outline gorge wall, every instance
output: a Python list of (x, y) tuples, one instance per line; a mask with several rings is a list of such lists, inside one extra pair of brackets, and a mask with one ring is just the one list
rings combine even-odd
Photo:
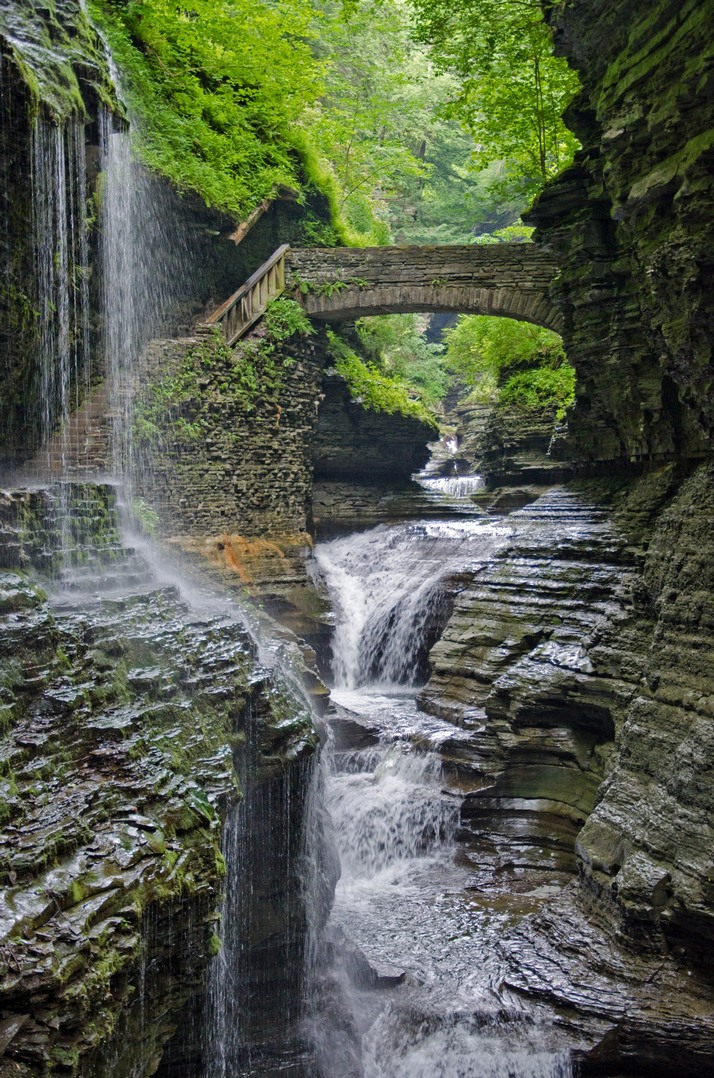
[[(88, 21), (84, 3), (5, 5), (0, 13), (0, 196), (3, 214), (0, 296), (2, 475), (0, 506), (0, 814), (2, 833), (0, 920), (0, 1073), (9, 1078), (42, 1074), (107, 1075), (155, 1073), (163, 1056), (171, 1074), (202, 1071), (219, 1037), (208, 1030), (243, 1011), (241, 1051), (282, 1051), (297, 1010), (307, 925), (299, 857), (317, 746), (313, 715), (300, 683), (300, 658), (288, 643), (278, 671), (262, 664), (256, 643), (234, 606), (188, 603), (147, 551), (127, 543), (115, 480), (119, 460), (108, 437), (121, 423), (105, 360), (114, 348), (126, 364), (153, 333), (185, 331), (212, 301), (224, 298), (276, 244), (274, 230), (299, 233), (303, 210), (288, 198), (264, 213), (245, 244), (236, 245), (235, 222), (176, 192), (132, 163), (105, 45)], [(207, 970), (220, 949), (221, 908), (229, 900), (241, 910), (241, 921), (222, 942), (240, 967), (241, 987), (232, 1000), (206, 999)], [(84, 401), (84, 422), (69, 423), (67, 438), (56, 428)], [(263, 836), (260, 850), (244, 841), (246, 832)], [(113, 198), (120, 228), (107, 227)], [(278, 820), (283, 834), (264, 853)], [(296, 495), (304, 522), (306, 494)], [(120, 159), (108, 146), (118, 135)], [(29, 485), (18, 489), (18, 467)]]
[(570, 417), (570, 436), (562, 452), (580, 460), (635, 460), (708, 454), (713, 433), (711, 344), (714, 325), (712, 306), (712, 74), (709, 35), (713, 11), (711, 2), (607, 4), (594, 0), (584, 5), (554, 4), (548, 17), (554, 31), (556, 48), (579, 71), (584, 87), (565, 117), (583, 144), (574, 163), (541, 196), (527, 219), (537, 227), (536, 241), (551, 247), (562, 270), (553, 295), (563, 314), (566, 350), (577, 367), (577, 404)]
[[(712, 833), (711, 647), (714, 612), (711, 535), (712, 487), (711, 93), (711, 4), (594, 3), (550, 8), (557, 47), (581, 73), (584, 88), (567, 116), (583, 144), (574, 165), (545, 190), (530, 213), (538, 242), (551, 246), (562, 269), (551, 293), (563, 313), (566, 350), (577, 371), (577, 400), (550, 453), (583, 469), (630, 473), (631, 478), (585, 481), (545, 495), (517, 516), (541, 522), (532, 532), (519, 530), (512, 546), (463, 590), (442, 639), (433, 650), (434, 673), (423, 694), (424, 706), (474, 730), (475, 755), (484, 771), (483, 786), (464, 806), (464, 829), (480, 838), (501, 833), (509, 868), (550, 855), (566, 834), (575, 839), (577, 879), (503, 942), (509, 986), (555, 1004), (563, 1024), (591, 1041), (580, 1053), (584, 1073), (668, 1074), (712, 1074)], [(584, 512), (582, 529), (571, 531), (574, 513)]]

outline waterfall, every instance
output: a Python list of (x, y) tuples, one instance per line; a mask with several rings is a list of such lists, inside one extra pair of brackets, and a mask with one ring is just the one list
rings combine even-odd
[[(277, 778), (257, 780), (248, 757), (243, 768), (244, 800), (230, 811), (224, 827), (223, 850), (227, 868), (225, 891), (221, 912), (220, 951), (209, 967), (204, 1052), (206, 1078), (229, 1078), (241, 1074), (267, 1074), (310, 1058), (302, 1022), (304, 1007), (310, 993), (309, 977), (314, 959), (309, 952), (324, 919), (327, 895), (335, 880), (322, 879), (320, 799), (316, 794), (320, 781), (320, 764), (315, 758), (296, 763)], [(260, 731), (249, 723), (248, 741), (259, 738)]]
[(47, 459), (40, 464), (49, 472), (54, 464), (64, 473), (68, 418), (90, 381), (89, 311), (89, 251), (86, 215), (86, 165), (84, 127), (79, 120), (71, 120), (60, 127), (38, 117), (34, 122), (31, 139), (31, 180), (33, 215), (32, 225), (37, 286), (39, 339), (38, 346), (40, 412), (38, 419), (40, 441), (46, 444), (58, 425), (60, 429), (59, 460)]
[(336, 706), (327, 794), (342, 871), (327, 932), (334, 958), (325, 977), (323, 1016), (315, 1021), (318, 1071), (323, 1078), (572, 1078), (570, 1058), (550, 1020), (503, 990), (498, 937), (513, 918), (499, 896), (480, 892), (466, 857), (457, 857), (462, 787), (443, 770), (441, 747), (448, 745), (458, 758), (467, 751), (472, 735), (416, 708), (413, 687), (425, 673), (424, 651), (435, 634), (434, 620), (450, 577), (456, 587), (459, 573), (475, 571), (508, 542), (512, 527), (476, 518), (382, 527), (316, 546), (316, 556), (336, 609), (333, 655)]
[(133, 399), (143, 374), (141, 363), (143, 349), (152, 337), (168, 332), (177, 306), (190, 292), (189, 258), (185, 239), (176, 227), (168, 204), (169, 194), (134, 158), (129, 130), (118, 128), (112, 114), (105, 110), (100, 114), (101, 166), (103, 178), (102, 221), (102, 259), (105, 361), (109, 403), (113, 424), (113, 473), (129, 486), (141, 463), (137, 458), (133, 435)]
[(246, 909), (241, 892), (246, 890), (246, 867), (248, 859), (248, 836), (243, 805), (238, 805), (231, 809), (224, 825), (222, 846), (224, 859), (231, 869), (227, 876), (224, 896), (221, 909), (221, 949), (209, 966), (207, 996), (206, 1046), (205, 1050), (206, 1074), (212, 1078), (226, 1078), (230, 1074), (235, 1060), (243, 1054), (246, 1037), (244, 1016), (240, 1014), (247, 1001), (247, 980), (245, 947), (241, 944), (245, 934)]
[(481, 476), (465, 476), (433, 477), (426, 475), (419, 475), (416, 480), (425, 490), (452, 498), (461, 499), (467, 498), (479, 491), (484, 489), (485, 483)]
[(457, 816), (453, 803), (441, 795), (441, 763), (434, 755), (411, 751), (408, 743), (394, 742), (375, 750), (363, 750), (351, 754), (339, 763), (344, 779), (332, 785), (329, 805), (334, 824), (338, 847), (341, 851), (342, 882), (372, 879), (382, 872), (387, 872), (398, 863), (427, 854), (453, 839)]
[(473, 519), (384, 526), (317, 546), (316, 558), (332, 595), (338, 617), (333, 643), (333, 677), (337, 689), (354, 689), (365, 684), (414, 685), (424, 674), (425, 651), (434, 638), (434, 620), (446, 598), (445, 582), (451, 576), (486, 560), (511, 531), (487, 521)]

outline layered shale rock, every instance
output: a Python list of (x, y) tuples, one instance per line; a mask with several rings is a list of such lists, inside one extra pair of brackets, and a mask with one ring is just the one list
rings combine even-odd
[(568, 477), (570, 470), (564, 462), (551, 458), (549, 451), (556, 424), (555, 408), (531, 409), (500, 407), (467, 401), (458, 404), (448, 418), (455, 422), (458, 441), (458, 457), (461, 464), (470, 473), (481, 475), (490, 488), (518, 484), (548, 484)]
[[(188, 608), (173, 586), (161, 586), (144, 559), (119, 541), (114, 494), (110, 488), (64, 486), (55, 490), (5, 493), (0, 504), (2, 566), (1, 745), (4, 826), (0, 857), (3, 875), (0, 1023), (3, 1054), (0, 1073), (9, 1077), (53, 1073), (106, 1076), (152, 1073), (189, 1000), (201, 996), (206, 967), (217, 946), (218, 915), (226, 865), (221, 853), (222, 822), (247, 789), (252, 804), (258, 796), (280, 805), (282, 788), (292, 807), (286, 841), (273, 849), (271, 884), (276, 913), (266, 934), (255, 927), (265, 919), (256, 906), (245, 947), (258, 955), (264, 999), (284, 997), (284, 940), (300, 941), (304, 916), (296, 867), (305, 786), (290, 777), (293, 764), (311, 756), (315, 742), (310, 716), (294, 695), (257, 665), (255, 644), (229, 608), (221, 616)], [(243, 861), (243, 876), (252, 876), (256, 865)], [(268, 826), (253, 809), (254, 826)], [(192, 1052), (200, 1052), (200, 1036), (193, 1038)], [(200, 1032), (200, 1006), (192, 1012)]]
[(452, 619), (431, 654), (434, 675), (422, 694), (423, 706), (473, 732), (470, 745), (444, 743), (444, 756), (465, 790), (461, 836), (481, 887), (500, 887), (505, 874), (519, 887), (533, 887), (532, 872), (577, 872), (579, 876), (537, 915), (503, 938), (507, 985), (555, 1004), (565, 1025), (591, 1044), (582, 1054), (584, 1073), (599, 1073), (598, 1067), (663, 1074), (676, 1054), (683, 1075), (709, 1073), (714, 1029), (711, 1013), (711, 770), (711, 637), (713, 469), (703, 464), (688, 477), (688, 467), (670, 467), (637, 480), (591, 482), (552, 491), (503, 522), (513, 530), (508, 547), (475, 574), (456, 601)]
[(593, 0), (583, 4), (557, 4), (549, 11), (557, 48), (580, 73), (584, 89), (565, 117), (584, 145), (573, 165), (545, 190), (528, 219), (537, 225), (536, 239), (553, 251), (562, 270), (552, 295), (563, 313), (565, 348), (577, 370), (577, 401), (570, 418), (571, 435), (562, 452), (587, 460), (700, 454), (710, 449), (714, 422), (711, 345), (713, 320), (711, 283), (712, 265), (712, 77), (710, 39), (714, 8), (711, 1), (609, 3)]
[(321, 403), (313, 448), (314, 475), (317, 480), (339, 480), (371, 485), (405, 483), (425, 464), (429, 456), (427, 443), (435, 438), (436, 430), (433, 425), (411, 416), (374, 410), (354, 399), (344, 379), (337, 373), (329, 372), (323, 383), (324, 398)]
[(468, 792), (462, 812), (466, 840), (497, 847), (495, 865), (509, 872), (538, 864), (573, 871), (575, 838), (594, 806), (619, 717), (632, 691), (637, 668), (630, 655), (642, 628), (631, 624), (632, 595), (637, 585), (637, 556), (600, 507), (573, 493), (555, 489), (503, 522), (512, 531), (508, 545), (493, 561), (482, 565), (457, 597), (451, 620), (430, 655), (434, 673), (421, 696), (422, 707), (473, 731), (468, 763), (475, 788)]

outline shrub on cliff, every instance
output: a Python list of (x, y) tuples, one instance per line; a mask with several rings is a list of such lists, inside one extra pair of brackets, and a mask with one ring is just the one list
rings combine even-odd
[(196, 190), (207, 203), (241, 217), (279, 185), (298, 186), (300, 163), (293, 132), (306, 104), (321, 92), (321, 67), (311, 49), (313, 11), (307, 0), (283, 0), (278, 4), (233, 0), (230, 4), (213, 0), (193, 0), (188, 9), (169, 0), (93, 0), (92, 13), (104, 29), (120, 69), (123, 94), (140, 121), (137, 130), (138, 148), (145, 162), (171, 179), (179, 188)]
[(487, 316), (462, 316), (454, 328), (446, 332), (445, 365), (467, 388), (474, 399), (527, 410), (552, 408), (560, 418), (574, 400), (575, 372), (567, 360), (560, 336), (553, 331), (513, 319)]
[(365, 362), (342, 340), (330, 331), (329, 338), (333, 356), (335, 369), (346, 382), (353, 400), (372, 410), (389, 414), (399, 414), (416, 419), (431, 426), (436, 434), (439, 429), (438, 421), (434, 415), (422, 402), (411, 397), (407, 387), (402, 383), (380, 372), (372, 365)]
[(498, 400), (499, 408), (514, 407), (519, 409), (534, 410), (555, 409), (556, 419), (563, 419), (566, 409), (574, 402), (575, 382), (575, 370), (568, 364), (564, 364), (556, 369), (542, 367), (521, 372), (511, 376), (501, 389)]

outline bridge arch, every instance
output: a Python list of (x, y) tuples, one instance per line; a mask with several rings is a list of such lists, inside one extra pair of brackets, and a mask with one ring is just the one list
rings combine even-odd
[(363, 248), (322, 248), (288, 249), (285, 258), (287, 288), (293, 286), (308, 315), (318, 320), (337, 321), (382, 314), (438, 311), (502, 316), (525, 321), (561, 332), (562, 316), (550, 298), (549, 289), (559, 269), (550, 253), (534, 245), (513, 243), (496, 245), (402, 246)]

